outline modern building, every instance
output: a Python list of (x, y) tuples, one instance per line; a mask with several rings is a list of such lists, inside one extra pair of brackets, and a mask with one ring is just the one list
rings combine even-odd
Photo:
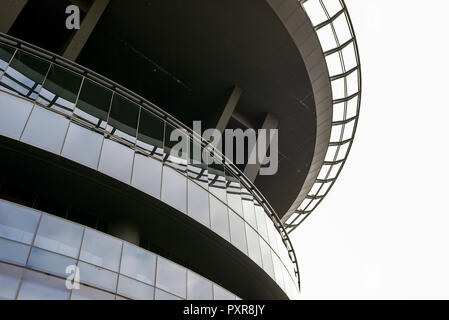
[[(0, 299), (297, 299), (300, 287), (298, 260), (288, 235), (311, 213), (327, 194), (341, 171), (352, 144), (359, 114), (361, 89), (361, 73), (356, 38), (343, 0), (132, 0), (0, 0), (0, 192)], [(191, 130), (195, 120), (201, 121), (203, 128), (232, 129), (278, 129), (278, 169), (275, 175), (261, 175), (261, 163), (237, 163), (217, 150), (215, 141), (207, 142)], [(185, 144), (208, 155), (213, 162), (192, 163), (190, 153), (173, 153), (175, 144), (170, 138), (172, 131), (183, 129)], [(81, 29), (66, 29), (66, 7), (76, 5), (80, 9)]]

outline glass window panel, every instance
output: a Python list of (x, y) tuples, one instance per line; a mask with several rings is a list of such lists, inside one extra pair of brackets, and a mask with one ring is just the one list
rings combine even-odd
[(55, 153), (59, 154), (64, 140), (69, 122), (67, 118), (53, 112), (37, 106), (35, 106), (33, 110), (23, 134), (22, 139), (23, 141), (42, 148)]
[(64, 277), (69, 276), (66, 272), (66, 268), (72, 265), (76, 265), (76, 260), (69, 258), (43, 250), (36, 248), (32, 248), (29, 260), (28, 261), (27, 266), (34, 269), (50, 273), (56, 275)]
[(214, 296), (214, 300), (235, 300), (235, 298), (236, 296), (227, 290), (215, 284), (213, 286)]
[(212, 163), (214, 164), (209, 165), (208, 171), (209, 185), (209, 191), (225, 203), (227, 202), (226, 189), (226, 181), (224, 172), (224, 168), (222, 164), (218, 164)]
[(39, 213), (31, 209), (15, 204), (6, 201), (0, 200), (0, 236), (6, 238), (28, 244), (31, 244), (40, 217)]
[(120, 296), (115, 296), (115, 300), (131, 300)]
[(139, 106), (129, 100), (118, 94), (115, 94), (113, 98), (108, 124), (108, 131), (117, 136), (133, 144), (134, 144), (136, 140), (137, 128), (139, 113)]
[(240, 250), (244, 253), (247, 254), (246, 234), (245, 233), (245, 222), (237, 215), (231, 211), (229, 216), (230, 222), (231, 242)]
[(83, 227), (70, 222), (47, 215), (43, 215), (39, 227), (34, 244), (34, 245), (44, 249), (75, 258), (78, 257), (83, 231)]
[(82, 245), (80, 259), (85, 261), (114, 271), (118, 271), (119, 262), (121, 253), (122, 241), (104, 234), (95, 231), (90, 229), (86, 228)]
[(0, 134), (10, 137), (14, 139), (19, 139), (28, 117), (34, 104), (30, 102), (18, 97), (8, 94), (0, 92)]
[(184, 300), (174, 295), (168, 293), (162, 290), (156, 288), (155, 295), (155, 300)]
[(123, 274), (136, 279), (143, 282), (153, 285), (154, 283), (156, 264), (156, 255), (143, 249), (137, 247), (132, 245), (125, 242), (123, 246), (123, 251), (120, 272)]
[(15, 299), (21, 276), (22, 276), (23, 269), (5, 264), (0, 263), (0, 300), (11, 300)]
[(268, 234), (266, 222), (266, 217), (265, 219), (266, 214), (263, 207), (256, 203), (255, 206), (255, 210), (257, 222), (258, 229), (257, 227), (258, 232), (264, 239), (268, 240)]
[(124, 296), (128, 297), (134, 300), (153, 300), (154, 296), (154, 287), (145, 284), (129, 278), (123, 276), (119, 276), (119, 279), (117, 293)]
[(163, 171), (162, 190), (162, 201), (163, 201), (182, 212), (186, 213), (187, 184), (186, 177), (182, 175), (176, 171), (164, 165)]
[(272, 251), (271, 249), (266, 242), (262, 239), (260, 239), (261, 252), (262, 254), (263, 267), (266, 273), (268, 273), (274, 280), (275, 275), (274, 274), (274, 270), (272, 258)]
[(67, 114), (71, 115), (74, 109), (78, 94), (82, 81), (82, 77), (66, 69), (56, 65), (52, 65), (48, 74), (48, 76), (39, 95), (37, 101), (43, 105)]
[(184, 129), (179, 129), (167, 124), (165, 132), (164, 160), (167, 164), (181, 172), (184, 173), (187, 171), (187, 162), (189, 158), (189, 150), (190, 140), (187, 133)]
[(88, 264), (81, 262), (78, 263), (80, 280), (80, 281), (87, 284), (106, 290), (113, 292), (115, 292), (117, 284), (117, 274), (108, 270)]
[(101, 155), (99, 166), (99, 170), (104, 173), (121, 181), (128, 184), (130, 183), (132, 166), (134, 155), (134, 151), (130, 148), (121, 143), (111, 139), (104, 139), (104, 142)]
[(97, 169), (101, 146), (103, 139), (103, 135), (98, 132), (84, 126), (82, 126), (72, 122), (69, 127), (67, 135), (62, 152), (63, 156), (94, 169)]
[(188, 272), (187, 297), (188, 300), (213, 300), (213, 291), (212, 282), (208, 280), (189, 270)]
[(227, 174), (226, 178), (228, 182), (227, 185), (227, 202), (229, 206), (232, 209), (238, 214), (242, 217), (243, 217), (242, 201), (241, 194), (241, 188), (240, 183), (236, 178), (229, 174)]
[(210, 195), (210, 210), (211, 226), (212, 230), (228, 241), (230, 241), (229, 223), (228, 214), (228, 209), (224, 204), (214, 197)]
[(209, 205), (209, 193), (205, 190), (193, 182), (189, 180), (188, 183), (188, 212), (189, 216), (206, 226), (210, 228)]
[(112, 96), (112, 91), (107, 89), (91, 80), (85, 79), (81, 90), (74, 114), (77, 117), (86, 121), (99, 128), (106, 129), (106, 125), (108, 117)]
[(152, 155), (156, 157), (162, 157), (162, 153), (164, 134), (164, 122), (159, 118), (148, 111), (144, 109), (141, 109), (139, 125), (137, 142), (137, 146), (148, 152)]
[(0, 87), (5, 90), (16, 93), (34, 100), (41, 89), (41, 87), (50, 65), (48, 62), (29, 54), (19, 51), (18, 51), (14, 57), (1, 80)]
[(115, 296), (112, 294), (96, 289), (84, 285), (80, 285), (80, 289), (75, 290), (74, 288), (72, 291), (71, 300), (114, 300)]
[(162, 162), (145, 155), (144, 155), (139, 152), (135, 152), (134, 165), (132, 181), (132, 185), (138, 189), (159, 199), (161, 191)]
[(262, 267), (262, 260), (260, 247), (259, 238), (258, 234), (250, 227), (246, 223), (245, 228), (246, 226), (246, 232), (248, 248), (249, 255), (251, 259), (261, 267)]
[(186, 280), (187, 272), (185, 268), (170, 261), (164, 258), (158, 257), (157, 268), (157, 273), (156, 286), (164, 290), (174, 294), (180, 297), (186, 298)]
[(0, 78), (3, 73), (3, 72), (7, 67), (14, 53), (15, 49), (11, 47), (4, 45), (0, 45)]
[(50, 276), (36, 272), (26, 270), (23, 279), (21, 287), (18, 296), (18, 300), (68, 300), (69, 298), (70, 291), (66, 288), (64, 279), (60, 279)]
[(27, 259), (29, 254), (30, 247), (26, 245), (11, 241), (0, 238), (0, 260), (21, 265), (25, 265)]

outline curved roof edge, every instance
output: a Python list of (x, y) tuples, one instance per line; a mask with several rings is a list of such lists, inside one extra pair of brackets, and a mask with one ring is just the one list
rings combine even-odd
[[(358, 123), (362, 91), (362, 85), (360, 59), (357, 42), (351, 19), (344, 0), (298, 0), (298, 2), (308, 16), (313, 26), (314, 32), (319, 38), (320, 44), (318, 45), (327, 64), (327, 71), (331, 87), (331, 132), (330, 136), (318, 133), (317, 143), (327, 139), (327, 146), (320, 145), (323, 149), (315, 150), (315, 157), (307, 178), (297, 202), (282, 219), (285, 229), (290, 233), (298, 227), (316, 208), (327, 195), (337, 179), (346, 161), (352, 146)], [(316, 119), (319, 126), (321, 120)]]
[(286, 213), (280, 213), (283, 222), (293, 215), (297, 209), (306, 197), (318, 176), (320, 169), (323, 165), (331, 134), (332, 116), (332, 92), (330, 79), (326, 60), (318, 37), (310, 19), (298, 0), (267, 0), (267, 1), (284, 25), (297, 47), (304, 61), (312, 87), (316, 108), (316, 116), (317, 128), (314, 153), (307, 176), (299, 194)]

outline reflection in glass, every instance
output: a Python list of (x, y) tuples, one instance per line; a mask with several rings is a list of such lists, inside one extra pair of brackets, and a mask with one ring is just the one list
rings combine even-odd
[(56, 65), (52, 65), (50, 69), (46, 80), (37, 100), (41, 104), (52, 109), (57, 110), (63, 113), (71, 115), (74, 109), (78, 94), (82, 81), (82, 77), (66, 69)]
[(155, 300), (184, 300), (178, 297), (168, 293), (162, 290), (156, 288), (155, 295)]
[(188, 300), (212, 300), (213, 298), (212, 286), (212, 282), (208, 280), (189, 270), (188, 272), (187, 297)]
[(47, 62), (30, 54), (25, 53), (21, 51), (18, 51), (11, 62), (0, 82), (0, 88), (7, 91), (19, 94), (33, 100), (35, 100), (39, 92), (50, 65), (49, 62)]
[(0, 263), (0, 300), (11, 300), (15, 299), (17, 291), (19, 285), (23, 270), (20, 268), (5, 264)]
[(34, 244), (34, 245), (44, 249), (75, 258), (78, 258), (79, 248), (80, 248), (83, 231), (83, 227), (58, 218), (46, 215), (43, 215)]
[(137, 152), (135, 153), (132, 183), (132, 185), (138, 189), (159, 199), (160, 198), (161, 182), (162, 166), (162, 162)]
[(229, 227), (228, 210), (224, 204), (214, 197), (210, 195), (210, 210), (211, 226), (212, 230), (228, 241), (230, 241)]
[(224, 173), (224, 169), (223, 165), (214, 163), (209, 166), (208, 172), (209, 184), (209, 191), (226, 204), (227, 201), (226, 192), (226, 181)]
[(145, 250), (132, 245), (125, 242), (123, 246), (122, 260), (121, 262), (120, 273), (121, 273), (130, 277), (146, 283), (152, 285), (154, 284), (155, 271), (156, 265), (156, 256), (152, 253)]
[(65, 280), (57, 278), (36, 272), (26, 270), (24, 274), (22, 284), (18, 296), (18, 300), (67, 300), (69, 297), (70, 291), (66, 289)]
[(114, 292), (116, 288), (117, 284), (117, 274), (108, 270), (91, 265), (83, 262), (78, 263), (80, 277), (80, 281), (87, 284), (106, 290)]
[(128, 297), (134, 300), (153, 300), (154, 294), (154, 287), (145, 284), (126, 277), (121, 275), (120, 274), (119, 279), (117, 293), (124, 296)]
[(157, 271), (156, 286), (162, 289), (181, 297), (186, 298), (186, 279), (187, 273), (185, 268), (170, 261), (164, 258), (158, 257), (157, 267)]
[(32, 103), (18, 97), (8, 94), (0, 92), (0, 134), (16, 139), (19, 139), (24, 126), (33, 106)]
[(130, 183), (131, 175), (132, 164), (134, 155), (134, 151), (130, 148), (121, 143), (112, 139), (104, 139), (102, 151), (99, 166), (99, 170), (104, 173), (117, 179), (123, 182), (128, 184)]
[(0, 200), (0, 236), (9, 239), (29, 244), (31, 244), (40, 216), (40, 214), (33, 210), (22, 206), (5, 201)]
[(160, 159), (162, 155), (164, 132), (164, 122), (159, 118), (148, 111), (144, 109), (141, 109), (137, 141), (136, 145), (140, 148), (151, 154), (153, 156)]
[(115, 296), (112, 294), (96, 289), (84, 285), (80, 285), (80, 289), (75, 290), (74, 288), (72, 291), (71, 300), (114, 300)]
[(112, 134), (125, 140), (133, 144), (136, 142), (136, 138), (137, 128), (139, 113), (139, 106), (133, 103), (129, 100), (118, 94), (114, 94), (108, 122), (107, 130)]
[(26, 263), (30, 249), (30, 247), (26, 245), (11, 241), (0, 238), (0, 260), (16, 264), (23, 265)]
[(74, 116), (90, 123), (98, 128), (106, 129), (106, 125), (110, 107), (112, 95), (112, 91), (105, 88), (100, 85), (95, 83), (91, 80), (85, 79), (80, 93), (76, 108), (74, 112)]
[(236, 296), (230, 292), (223, 288), (215, 284), (213, 285), (214, 299), (215, 300), (235, 300)]
[(103, 139), (103, 135), (91, 129), (72, 122), (69, 127), (67, 135), (62, 152), (62, 155), (70, 159), (89, 167), (96, 169), (98, 164), (101, 146)]
[(193, 182), (189, 180), (188, 183), (188, 215), (197, 221), (208, 227), (210, 226), (209, 207), (208, 198), (209, 200), (209, 193), (205, 190)]
[(76, 264), (76, 260), (36, 248), (32, 248), (30, 256), (27, 265), (27, 267), (60, 276), (64, 277), (68, 276), (65, 271), (68, 266)]
[(248, 225), (246, 224), (245, 223), (248, 248), (249, 255), (252, 260), (262, 268), (262, 260), (260, 247), (259, 238), (258, 234)]
[(233, 212), (229, 210), (230, 229), (231, 235), (231, 241), (234, 246), (235, 246), (244, 253), (247, 254), (246, 234), (245, 233), (245, 224), (243, 220), (237, 215)]
[(165, 166), (163, 168), (162, 193), (161, 199), (168, 204), (180, 211), (185, 213), (187, 204), (186, 202), (187, 194), (187, 181), (186, 177), (174, 170), (169, 167)]
[(118, 271), (122, 242), (119, 240), (110, 236), (100, 233), (90, 229), (86, 228), (82, 245), (80, 259), (85, 261), (114, 271)]
[(69, 122), (70, 121), (66, 118), (53, 112), (37, 106), (35, 106), (33, 110), (23, 134), (22, 139), (23, 141), (42, 148), (55, 153), (59, 154), (63, 143)]
[(228, 182), (227, 185), (227, 202), (230, 207), (242, 217), (243, 217), (242, 201), (241, 194), (241, 188), (240, 183), (237, 178), (233, 177), (231, 174), (227, 174), (226, 178)]

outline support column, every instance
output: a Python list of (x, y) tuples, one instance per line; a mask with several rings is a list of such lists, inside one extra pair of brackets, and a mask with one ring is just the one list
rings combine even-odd
[(8, 33), (17, 18), (23, 9), (26, 4), (28, 0), (0, 0), (0, 32), (4, 33)]
[(63, 56), (64, 57), (70, 60), (75, 61), (78, 57), (102, 15), (111, 0), (95, 0), (92, 4), (86, 16), (82, 22), (80, 28), (75, 34), (65, 50)]
[[(257, 143), (251, 152), (251, 156), (249, 158), (253, 157), (258, 160), (256, 160), (256, 164), (247, 164), (244, 171), (245, 176), (251, 181), (254, 182), (258, 174), (262, 163), (266, 161), (259, 162), (257, 151)], [(278, 129), (279, 120), (274, 116), (270, 113), (268, 113), (265, 118), (264, 122), (261, 129), (266, 129), (264, 130), (273, 129)], [(270, 140), (266, 145), (267, 149), (263, 150), (265, 155), (272, 141)], [(270, 139), (270, 135), (267, 135), (267, 139)]]
[(229, 98), (226, 104), (222, 114), (217, 124), (216, 129), (223, 133), (226, 128), (243, 92), (242, 89), (237, 86), (235, 86), (230, 97)]

